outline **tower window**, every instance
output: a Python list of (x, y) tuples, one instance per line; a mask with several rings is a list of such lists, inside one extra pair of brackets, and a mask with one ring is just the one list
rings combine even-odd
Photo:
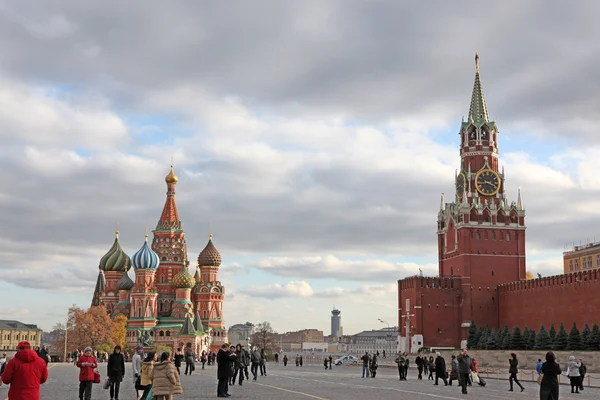
[(511, 237), (510, 232), (507, 232), (506, 237), (506, 241), (510, 241), (511, 239)]
[(477, 231), (476, 234), (476, 239), (479, 240), (480, 240), (481, 236), (479, 231)]
[(491, 274), (493, 276), (494, 276), (494, 272), (492, 269)]
[(496, 240), (496, 235), (495, 231), (492, 231), (492, 240)]

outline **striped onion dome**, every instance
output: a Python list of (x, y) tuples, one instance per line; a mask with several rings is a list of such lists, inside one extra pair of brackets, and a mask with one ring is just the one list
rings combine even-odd
[(184, 264), (180, 272), (176, 274), (173, 278), (173, 285), (177, 288), (191, 288), (195, 286), (196, 282), (193, 276), (189, 273), (186, 265)]
[(126, 271), (130, 269), (131, 265), (131, 260), (127, 254), (123, 250), (120, 245), (119, 240), (119, 233), (117, 230), (115, 236), (115, 241), (110, 249), (101, 259), (99, 265), (100, 270), (105, 271)]
[(198, 266), (212, 266), (217, 267), (221, 265), (221, 256), (220, 254), (214, 245), (212, 241), (212, 234), (209, 235), (209, 240), (205, 248), (201, 252), (198, 257)]
[(153, 251), (148, 243), (148, 233), (145, 236), (145, 242), (143, 246), (136, 252), (132, 258), (132, 264), (135, 269), (150, 269), (155, 270), (159, 265), (160, 261), (158, 255)]
[(127, 272), (126, 271), (122, 277), (121, 277), (117, 283), (117, 286), (119, 290), (128, 291), (132, 289), (134, 285), (134, 283), (129, 276)]

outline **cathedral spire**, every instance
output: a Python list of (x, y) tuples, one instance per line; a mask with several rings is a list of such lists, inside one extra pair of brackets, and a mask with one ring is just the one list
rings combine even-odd
[(477, 52), (475, 56), (476, 70), (475, 79), (474, 84), (469, 112), (468, 122), (474, 122), (477, 126), (481, 126), (484, 123), (489, 122), (489, 117), (481, 82), (480, 78), (479, 69), (479, 57)]
[(518, 191), (517, 205), (517, 210), (523, 210), (523, 204), (521, 196), (521, 189), (519, 186)]
[(175, 200), (175, 189), (178, 179), (173, 170), (173, 166), (172, 165), (170, 171), (165, 179), (167, 186), (167, 198), (160, 218), (157, 225), (156, 230), (181, 230), (181, 225)]

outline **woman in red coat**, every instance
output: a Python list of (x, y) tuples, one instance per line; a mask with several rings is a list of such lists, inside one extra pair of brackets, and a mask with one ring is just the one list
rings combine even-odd
[(83, 355), (78, 360), (77, 365), (80, 369), (79, 379), (80, 383), (79, 390), (79, 400), (91, 400), (92, 388), (93, 383), (94, 379), (94, 371), (97, 367), (97, 363), (96, 359), (92, 355), (92, 347), (86, 347)]
[(45, 361), (37, 355), (35, 351), (31, 350), (30, 342), (23, 341), (18, 344), (16, 356), (8, 362), (2, 375), (2, 381), (6, 384), (10, 384), (8, 395), (8, 400), (40, 400), (40, 385), (46, 382), (48, 375), (48, 370)]

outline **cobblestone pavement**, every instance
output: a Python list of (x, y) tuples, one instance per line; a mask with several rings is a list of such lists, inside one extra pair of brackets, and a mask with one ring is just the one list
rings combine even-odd
[[(396, 371), (391, 368), (380, 368), (376, 378), (361, 378), (361, 368), (356, 366), (343, 366), (328, 370), (315, 366), (306, 366), (299, 368), (268, 363), (268, 377), (259, 377), (257, 381), (244, 381), (243, 386), (235, 386), (230, 388), (231, 399), (248, 399), (253, 400), (276, 399), (287, 400), (298, 399), (335, 400), (359, 398), (367, 398), (374, 400), (402, 399), (408, 400), (467, 399), (490, 399), (494, 400), (511, 399), (539, 399), (539, 386), (534, 382), (522, 382), (526, 390), (522, 392), (508, 392), (508, 382), (504, 380), (487, 379), (487, 387), (469, 387), (469, 395), (462, 395), (458, 386), (433, 386), (432, 381), (417, 381), (413, 370), (409, 371), (409, 379), (406, 383), (398, 381)], [(55, 364), (50, 367), (50, 377), (47, 383), (42, 385), (41, 400), (78, 399), (78, 368), (64, 364)], [(209, 399), (216, 398), (216, 372), (214, 367), (207, 366), (206, 370), (196, 369), (193, 376), (181, 376), (185, 394), (174, 396), (174, 400)], [(581, 394), (571, 394), (568, 386), (561, 386), (561, 400), (596, 400), (600, 398), (600, 389), (588, 388)], [(121, 388), (120, 400), (136, 400), (131, 376), (127, 374)], [(109, 400), (109, 393), (98, 385), (94, 385), (92, 399), (97, 400)], [(7, 388), (3, 385), (0, 389), (0, 400), (7, 399)], [(104, 378), (106, 364), (102, 364), (100, 370)], [(130, 372), (129, 363), (125, 368)]]

